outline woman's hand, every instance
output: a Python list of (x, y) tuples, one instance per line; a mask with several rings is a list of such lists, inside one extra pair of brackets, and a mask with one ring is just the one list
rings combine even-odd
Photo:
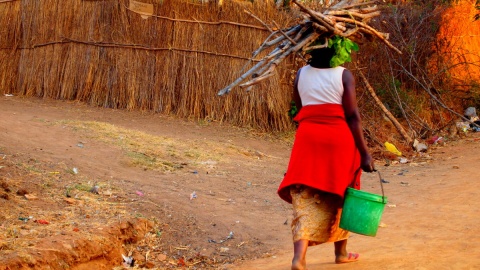
[(374, 164), (374, 162), (372, 156), (368, 153), (361, 156), (361, 167), (363, 171), (368, 172), (372, 172), (376, 171)]

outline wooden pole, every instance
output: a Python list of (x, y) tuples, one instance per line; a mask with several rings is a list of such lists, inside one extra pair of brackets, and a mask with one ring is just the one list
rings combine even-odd
[(365, 76), (362, 71), (358, 68), (356, 64), (355, 65), (356, 69), (358, 73), (362, 79), (368, 91), (373, 98), (375, 102), (385, 114), (390, 121), (392, 121), (392, 122), (397, 130), (405, 140), (406, 141), (408, 145), (412, 145), (413, 141), (413, 140), (408, 134), (403, 127), (398, 121), (385, 106), (383, 103), (376, 94), (375, 90), (373, 88), (370, 84)]

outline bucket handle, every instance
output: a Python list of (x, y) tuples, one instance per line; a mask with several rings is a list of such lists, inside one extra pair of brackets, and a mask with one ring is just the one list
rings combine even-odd
[(380, 172), (381, 171), (375, 170), (376, 171), (377, 171), (379, 177), (379, 181), (381, 186), (382, 194), (382, 201), (385, 205), (385, 198), (383, 185), (382, 178)]
[[(373, 170), (376, 171), (378, 173), (380, 185), (381, 185), (382, 195), (382, 201), (385, 205), (385, 198), (383, 184), (381, 175), (380, 171), (379, 171), (375, 169)], [(355, 176), (353, 181), (351, 185), (355, 185), (357, 184), (355, 180), (357, 175), (361, 170), (361, 167), (359, 167), (355, 172)]]

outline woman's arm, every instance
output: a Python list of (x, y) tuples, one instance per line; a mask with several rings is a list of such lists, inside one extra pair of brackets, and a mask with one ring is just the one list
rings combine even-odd
[(371, 172), (375, 170), (375, 169), (372, 157), (369, 151), (364, 138), (363, 133), (360, 114), (358, 109), (355, 90), (355, 80), (352, 73), (346, 68), (343, 72), (342, 78), (344, 89), (344, 91), (342, 99), (342, 103), (345, 113), (346, 120), (354, 138), (355, 143), (360, 153), (361, 157), (361, 168), (367, 172)]

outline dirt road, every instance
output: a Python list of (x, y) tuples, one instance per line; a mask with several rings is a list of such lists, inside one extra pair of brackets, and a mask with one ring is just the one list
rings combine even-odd
[[(291, 135), (285, 138), (257, 133), (219, 123), (185, 121), (147, 113), (131, 112), (89, 107), (78, 103), (10, 97), (0, 97), (0, 151), (5, 158), (21, 158), (50, 166), (61, 164), (66, 168), (76, 168), (79, 174), (55, 180), (58, 185), (71, 177), (73, 182), (89, 181), (101, 183), (100, 188), (110, 187), (117, 196), (124, 198), (127, 212), (153, 220), (162, 226), (161, 234), (163, 245), (151, 252), (159, 255), (150, 261), (157, 269), (195, 267), (194, 263), (178, 263), (179, 256), (184, 259), (186, 250), (206, 258), (216, 258), (212, 267), (223, 269), (288, 269), (291, 256), (290, 227), (291, 216), (290, 206), (279, 199), (276, 190), (287, 166), (291, 143)], [(375, 238), (351, 234), (349, 250), (361, 253), (360, 262), (341, 266), (333, 264), (333, 245), (327, 245), (311, 248), (307, 256), (308, 269), (480, 269), (480, 219), (478, 214), (480, 190), (476, 185), (480, 178), (478, 170), (480, 163), (480, 135), (471, 132), (466, 138), (456, 141), (447, 141), (446, 145), (435, 147), (427, 157), (402, 164), (384, 166), (384, 161), (378, 160), (377, 165), (387, 182), (384, 186), (389, 202), (382, 218), (383, 225)], [(146, 149), (153, 144), (145, 139), (128, 142), (130, 146), (120, 145), (116, 142), (132, 136), (133, 132), (140, 132), (144, 138), (155, 138), (163, 142), (158, 147), (165, 147), (162, 165), (171, 169), (159, 170), (133, 160), (129, 149), (137, 144)], [(377, 174), (363, 174), (363, 190), (380, 193)], [(110, 129), (99, 135), (100, 128), (82, 129), (88, 123), (106, 123)], [(0, 220), (0, 225), (5, 227), (11, 217), (19, 216), (18, 209), (11, 209), (10, 216), (4, 213)], [(122, 263), (120, 257), (118, 261), (103, 264), (97, 269), (109, 269)], [(9, 181), (14, 181), (8, 171), (0, 166), (0, 176)], [(113, 127), (128, 131), (127, 135), (107, 134)], [(11, 244), (11, 239), (4, 233), (0, 240)], [(0, 248), (0, 252), (11, 252), (12, 245), (9, 250)], [(145, 150), (141, 156), (150, 157)], [(159, 157), (151, 159), (158, 164)]]

